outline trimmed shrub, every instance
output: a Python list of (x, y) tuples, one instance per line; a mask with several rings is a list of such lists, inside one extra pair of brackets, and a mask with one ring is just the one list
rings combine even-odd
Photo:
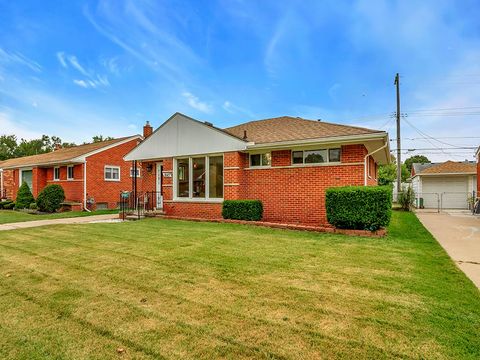
[(11, 210), (15, 208), (15, 202), (8, 202), (3, 204), (3, 209), (7, 210)]
[(410, 210), (413, 205), (415, 199), (415, 195), (413, 190), (410, 186), (405, 189), (404, 188), (402, 192), (398, 193), (397, 202), (401, 205), (402, 209), (406, 211), (410, 211)]
[(261, 200), (224, 200), (222, 210), (222, 215), (224, 219), (246, 220), (249, 221), (258, 221), (262, 219), (263, 213), (263, 206)]
[(4, 201), (0, 201), (0, 209), (3, 209), (4, 207), (4, 206), (12, 204), (14, 202), (11, 200), (2, 200)]
[(23, 182), (19, 189), (17, 193), (15, 209), (28, 209), (31, 203), (36, 201), (35, 200), (31, 191), (27, 183)]
[(388, 225), (390, 221), (392, 212), (392, 192), (390, 187), (386, 186), (364, 187), (366, 186), (352, 186), (348, 187), (339, 187), (326, 189), (326, 209), (328, 222), (338, 228), (344, 229), (367, 230), (373, 231)]
[(50, 213), (55, 212), (61, 207), (61, 203), (65, 200), (65, 194), (63, 189), (60, 185), (52, 184), (45, 187), (38, 196), (36, 204), (37, 204), (39, 210), (43, 212), (48, 212)]
[(30, 210), (37, 210), (38, 208), (36, 203), (34, 202), (30, 204), (29, 207)]

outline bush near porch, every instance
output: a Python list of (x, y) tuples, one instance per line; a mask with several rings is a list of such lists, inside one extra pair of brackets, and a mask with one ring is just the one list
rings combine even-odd
[(391, 188), (387, 186), (377, 186), (373, 187), (361, 186), (350, 186), (346, 187), (338, 187), (326, 189), (326, 203), (327, 219), (329, 223), (338, 228), (344, 229), (367, 230), (373, 231), (385, 227), (389, 224), (392, 213), (392, 195)]

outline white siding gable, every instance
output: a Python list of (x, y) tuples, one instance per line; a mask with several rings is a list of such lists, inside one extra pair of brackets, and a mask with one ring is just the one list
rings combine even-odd
[(177, 112), (156, 130), (153, 134), (138, 146), (125, 156), (124, 160), (143, 160), (190, 155), (245, 150), (247, 143), (237, 138), (227, 134), (204, 123), (197, 121)]

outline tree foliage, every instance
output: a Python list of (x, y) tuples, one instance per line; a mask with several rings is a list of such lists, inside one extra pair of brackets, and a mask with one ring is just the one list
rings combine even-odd
[(27, 183), (23, 182), (18, 191), (15, 204), (15, 208), (18, 209), (27, 209), (29, 208), (31, 203), (35, 202), (35, 200), (31, 191)]
[[(387, 165), (380, 165), (378, 172), (378, 181), (379, 185), (388, 185), (392, 184), (396, 181), (397, 175), (397, 167), (395, 163), (392, 163)], [(402, 164), (401, 171), (401, 179), (403, 183), (410, 177), (410, 173), (407, 168), (405, 164)]]
[[(77, 144), (70, 142), (62, 142), (61, 138), (54, 136), (41, 135), (43, 136), (41, 138), (28, 140), (22, 138), (19, 141), (15, 135), (5, 135), (0, 135), (0, 161), (15, 158), (46, 153), (54, 151), (57, 146), (61, 146), (63, 148), (67, 148), (75, 146)], [(102, 135), (97, 135), (92, 137), (92, 142), (98, 142), (113, 139), (112, 137), (105, 137)]]
[(60, 185), (52, 184), (47, 186), (39, 193), (36, 203), (40, 211), (52, 213), (57, 211), (61, 207), (61, 203), (65, 200), (65, 194), (63, 189)]
[(406, 159), (404, 163), (407, 168), (407, 170), (411, 173), (413, 163), (430, 163), (430, 161), (426, 156), (422, 155), (416, 155), (414, 156), (409, 157), (411, 158)]

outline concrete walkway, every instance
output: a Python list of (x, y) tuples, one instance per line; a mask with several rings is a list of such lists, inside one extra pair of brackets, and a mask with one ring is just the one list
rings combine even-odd
[(432, 234), (464, 273), (473, 281), (476, 286), (480, 289), (480, 217), (471, 215), (472, 213), (451, 211), (449, 212), (435, 213), (417, 212), (417, 216), (423, 224)]
[(90, 216), (78, 217), (55, 219), (37, 220), (33, 221), (19, 222), (14, 223), (0, 224), (0, 231), (9, 230), (29, 228), (49, 225), (64, 224), (79, 224), (101, 222), (108, 222), (119, 218), (118, 214), (107, 214), (103, 215), (94, 215)]

